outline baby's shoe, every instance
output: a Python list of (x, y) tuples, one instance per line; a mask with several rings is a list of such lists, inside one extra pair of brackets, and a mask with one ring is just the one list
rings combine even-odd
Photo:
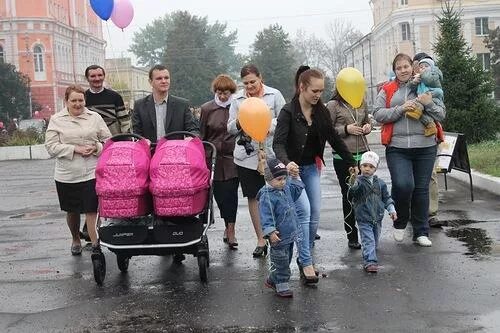
[(427, 136), (433, 136), (437, 134), (437, 128), (434, 122), (430, 122), (430, 123), (426, 125), (424, 132), (424, 135)]
[(416, 120), (420, 119), (420, 116), (421, 118), (423, 112), (417, 104), (417, 107), (410, 111), (407, 111), (406, 114), (407, 117), (410, 117)]

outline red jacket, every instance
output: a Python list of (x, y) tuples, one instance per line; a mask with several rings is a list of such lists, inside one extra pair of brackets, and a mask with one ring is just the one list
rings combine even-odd
[[(390, 108), (390, 104), (392, 97), (399, 87), (398, 81), (394, 80), (383, 85), (382, 88), (386, 94), (386, 108)], [(394, 123), (384, 123), (381, 128), (381, 141), (383, 145), (388, 145), (391, 141), (393, 133), (393, 129)], [(437, 130), (436, 137), (438, 144), (444, 140), (444, 132), (441, 124), (437, 121), (435, 121), (436, 126)]]

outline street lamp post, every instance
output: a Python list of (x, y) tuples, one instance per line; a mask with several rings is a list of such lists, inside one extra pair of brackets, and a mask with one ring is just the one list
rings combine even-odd
[(33, 112), (32, 101), (32, 97), (31, 88), (29, 84), (28, 86), (28, 92), (29, 104), (30, 118), (33, 118)]

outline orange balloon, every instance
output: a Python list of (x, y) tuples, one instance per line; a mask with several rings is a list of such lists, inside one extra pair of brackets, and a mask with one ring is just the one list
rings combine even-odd
[(262, 99), (255, 97), (251, 97), (244, 100), (240, 105), (238, 115), (238, 121), (244, 132), (257, 142), (264, 142), (270, 129), (272, 118), (271, 112), (267, 104)]

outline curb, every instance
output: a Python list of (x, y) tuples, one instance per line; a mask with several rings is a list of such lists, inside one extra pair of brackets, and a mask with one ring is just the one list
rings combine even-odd
[(7, 160), (28, 160), (51, 159), (45, 148), (45, 144), (38, 144), (40, 145), (24, 146), (16, 146), (0, 147), (0, 161)]
[[(487, 191), (496, 195), (500, 196), (500, 178), (480, 173), (472, 169), (471, 168), (472, 182), (473, 188), (478, 188)], [(447, 173), (447, 177), (449, 177), (469, 185), (470, 181), (469, 176), (467, 173), (455, 170), (457, 172), (453, 172)]]
[[(471, 169), (471, 172), (473, 189), (480, 189), (500, 196), (500, 177), (496, 177), (480, 173), (480, 172)], [(469, 175), (467, 173), (452, 169), (452, 172), (445, 174), (449, 177), (466, 184), (468, 187), (470, 183)], [(370, 134), (366, 136), (369, 144), (373, 146), (377, 145), (382, 146), (380, 139), (380, 130), (373, 130)]]

